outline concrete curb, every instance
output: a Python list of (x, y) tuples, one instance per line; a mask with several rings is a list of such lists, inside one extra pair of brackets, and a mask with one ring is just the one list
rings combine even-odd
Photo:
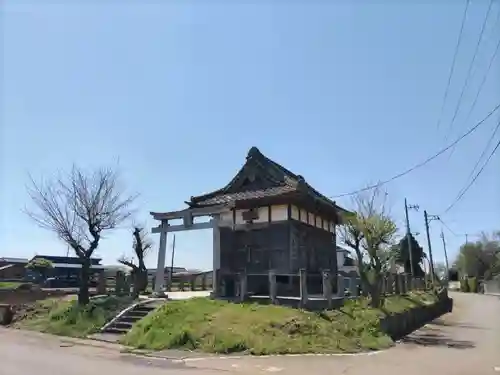
[(266, 355), (230, 355), (188, 356), (169, 356), (168, 354), (160, 355), (156, 352), (144, 352), (139, 350), (131, 349), (130, 351), (126, 350), (126, 353), (149, 358), (161, 360), (169, 360), (175, 363), (182, 363), (212, 360), (234, 360), (251, 358), (252, 359), (285, 358), (290, 357), (345, 357), (368, 356), (373, 356), (384, 352), (388, 349), (378, 351), (354, 353), (309, 353)]

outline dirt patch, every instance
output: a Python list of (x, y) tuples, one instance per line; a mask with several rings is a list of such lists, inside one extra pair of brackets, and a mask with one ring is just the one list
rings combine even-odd
[(69, 295), (75, 293), (70, 291), (58, 290), (42, 290), (36, 287), (29, 289), (2, 290), (0, 288), (0, 304), (12, 305), (16, 306), (35, 302), (40, 300), (44, 300), (50, 298), (55, 298)]

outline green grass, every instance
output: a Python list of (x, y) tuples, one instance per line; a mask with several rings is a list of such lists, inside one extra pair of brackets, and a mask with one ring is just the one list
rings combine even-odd
[(94, 299), (86, 306), (79, 306), (75, 300), (50, 299), (37, 302), (16, 314), (14, 327), (65, 336), (78, 337), (85, 337), (96, 332), (118, 313), (132, 303), (131, 298), (110, 296), (104, 298)]
[(243, 352), (258, 355), (296, 353), (323, 353), (356, 352), (386, 348), (392, 345), (392, 340), (379, 330), (379, 321), (382, 316), (400, 312), (435, 301), (434, 295), (423, 293), (413, 293), (408, 296), (389, 297), (381, 310), (369, 308), (367, 299), (347, 301), (342, 309), (317, 313), (277, 306), (250, 304), (238, 304), (201, 298), (169, 302), (136, 324), (123, 340), (124, 344), (141, 349), (159, 350), (164, 349), (182, 349), (221, 353)]
[(0, 282), (0, 289), (7, 289), (14, 290), (16, 289), (24, 283), (21, 282)]

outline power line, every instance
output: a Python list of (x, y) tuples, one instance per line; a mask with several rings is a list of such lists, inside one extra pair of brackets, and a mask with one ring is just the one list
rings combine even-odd
[(462, 198), (465, 194), (471, 187), (484, 170), (494, 155), (497, 150), (500, 146), (500, 141), (498, 141), (496, 145), (488, 157), (483, 165), (474, 177), (466, 187), (462, 189), (458, 195), (455, 199), (442, 214), (443, 215), (450, 211)]
[(342, 194), (328, 197), (331, 198), (337, 198), (341, 197), (354, 195), (362, 192), (374, 189), (393, 181), (410, 173), (421, 167), (422, 167), (446, 152), (472, 133), (480, 126), (500, 108), (500, 103), (495, 108), (488, 113), (487, 116), (480, 121), (474, 126), (448, 146), (442, 149), (438, 152), (423, 161), (408, 169), (388, 179), (373, 185), (347, 193)]
[(448, 134), (450, 134), (457, 115), (466, 89), (468, 85), (471, 74), (477, 55), (483, 36), (492, 6), (494, 0), (490, 0), (487, 12), (481, 28), (480, 34), (474, 51), (473, 57), (469, 65), (465, 81), (460, 94), (459, 99), (455, 108), (454, 113), (452, 119), (448, 128)]
[[(467, 123), (477, 103), (477, 101), (482, 91), (483, 87), (486, 82), (498, 52), (500, 48), (500, 37), (494, 51), (491, 57), (486, 71), (480, 84), (472, 104), (470, 108), (464, 121), (464, 123)], [(499, 23), (500, 19), (500, 7), (499, 9), (497, 19), (495, 23), (495, 27)], [(451, 151), (450, 156), (451, 157), (455, 149), (454, 147)]]
[(463, 236), (461, 235), (460, 235), (455, 232), (440, 218), (438, 219), (445, 228), (453, 235), (457, 237)]
[(497, 133), (500, 128), (500, 120), (494, 129), (493, 133), (489, 139), (480, 156), (479, 157), (470, 173), (466, 179), (467, 182), (472, 176), (473, 176), (476, 171), (477, 168), (483, 159), (483, 158), (494, 140)]
[(448, 95), (452, 77), (454, 72), (457, 57), (462, 38), (464, 28), (468, 9), (471, 0), (466, 0), (466, 3), (461, 22), (458, 39), (456, 44), (451, 66), (447, 83), (444, 94), (443, 100), (437, 126), (438, 130), (441, 123), (444, 110)]

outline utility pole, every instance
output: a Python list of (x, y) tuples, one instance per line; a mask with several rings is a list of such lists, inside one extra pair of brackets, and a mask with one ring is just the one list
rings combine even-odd
[(446, 271), (447, 278), (448, 280), (449, 270), (449, 266), (447, 252), (445, 239), (444, 234), (442, 228), (441, 231), (441, 236), (443, 244), (443, 248), (445, 257), (445, 261)]
[(409, 205), (407, 204), (407, 200), (405, 197), (405, 213), (406, 221), (407, 237), (408, 247), (410, 266), (410, 275), (414, 277), (414, 266), (413, 255), (411, 239), (411, 235), (409, 217), (408, 212), (408, 208), (415, 209), (417, 212), (419, 207), (416, 205)]
[[(431, 279), (434, 286), (435, 277), (434, 270), (434, 266), (430, 236), (429, 229), (429, 217), (426, 210), (424, 210), (424, 216), (426, 231), (428, 244), (429, 254)], [(440, 219), (438, 218), (440, 217), (432, 215), (434, 216), (430, 216), (430, 220)]]
[(466, 245), (468, 242), (468, 235), (466, 232), (465, 236), (466, 240)]

